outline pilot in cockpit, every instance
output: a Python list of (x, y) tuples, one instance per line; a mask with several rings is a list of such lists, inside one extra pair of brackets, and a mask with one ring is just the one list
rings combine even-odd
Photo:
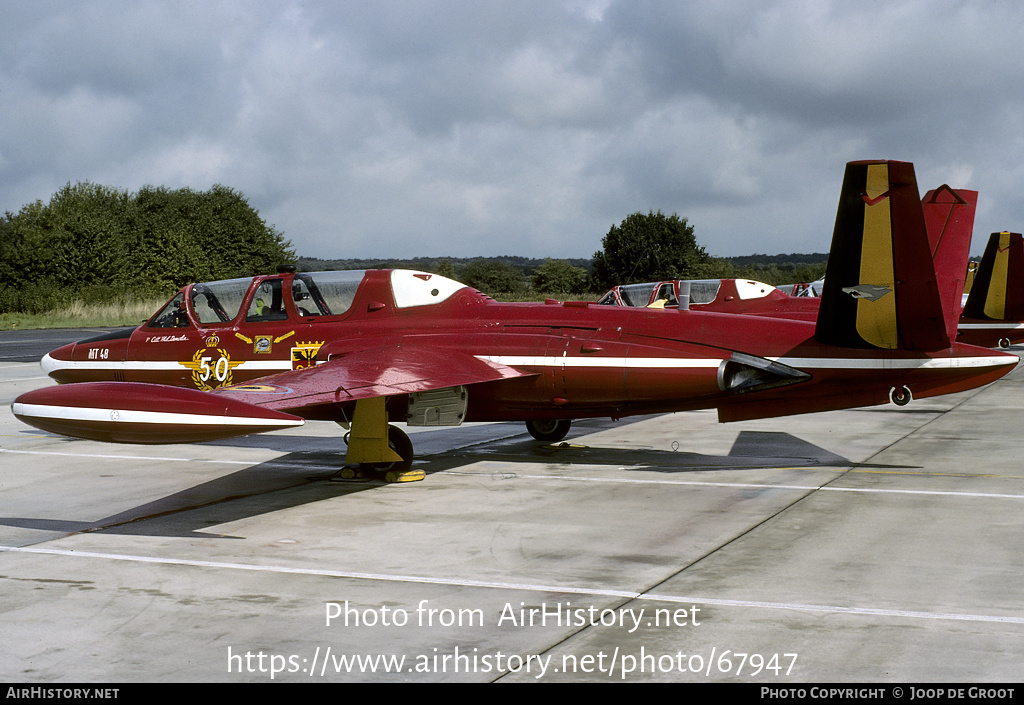
[(285, 320), (289, 317), (284, 307), (282, 279), (268, 279), (260, 283), (254, 296), (246, 316), (246, 322), (260, 322)]

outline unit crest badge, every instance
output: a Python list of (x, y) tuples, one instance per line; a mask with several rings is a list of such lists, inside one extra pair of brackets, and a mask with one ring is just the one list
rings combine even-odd
[(300, 369), (312, 366), (316, 364), (316, 359), (319, 349), (326, 341), (318, 341), (314, 342), (297, 342), (295, 346), (291, 348), (291, 355), (292, 369)]

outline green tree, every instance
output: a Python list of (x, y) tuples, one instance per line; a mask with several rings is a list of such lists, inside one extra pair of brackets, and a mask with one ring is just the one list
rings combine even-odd
[(77, 297), (90, 301), (112, 301), (130, 294), (162, 295), (189, 282), (239, 277), (273, 271), (276, 265), (296, 261), (290, 243), (272, 226), (268, 226), (240, 193), (219, 184), (207, 192), (146, 186), (137, 194), (87, 182), (62, 187), (46, 204), (40, 201), (26, 205), (16, 214), (6, 213), (0, 221), (0, 302), (4, 310), (45, 310)]
[(496, 296), (500, 294), (509, 295), (520, 295), (527, 289), (521, 271), (513, 265), (499, 261), (473, 260), (462, 267), (459, 273), (460, 281), (489, 295)]
[(442, 259), (437, 264), (434, 271), (441, 276), (454, 280), (457, 279), (455, 265), (448, 259)]
[(189, 189), (170, 190), (165, 187), (144, 187), (136, 197), (133, 228), (144, 268), (175, 288), (189, 282), (248, 276), (259, 273), (272, 272), (278, 264), (294, 263), (296, 257), (289, 244), (274, 227), (266, 224), (241, 194), (225, 186), (215, 185), (209, 192), (196, 192)]
[(575, 266), (564, 260), (546, 258), (542, 264), (538, 266), (532, 276), (532, 283), (535, 291), (556, 294), (560, 293), (577, 294), (583, 293), (588, 287), (588, 273), (584, 268)]
[(690, 279), (707, 277), (714, 267), (714, 261), (696, 241), (693, 228), (686, 219), (674, 214), (667, 216), (659, 211), (645, 215), (639, 212), (630, 215), (618, 226), (613, 226), (602, 241), (603, 250), (595, 253), (593, 259), (593, 278), (595, 290), (607, 289), (614, 285), (669, 279)]

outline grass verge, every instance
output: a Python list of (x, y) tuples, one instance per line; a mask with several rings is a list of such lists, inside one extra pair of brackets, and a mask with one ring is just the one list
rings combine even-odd
[(0, 330), (36, 329), (49, 328), (106, 327), (136, 326), (145, 321), (165, 303), (165, 299), (148, 299), (99, 304), (86, 304), (78, 300), (63, 309), (37, 314), (15, 313), (0, 313)]

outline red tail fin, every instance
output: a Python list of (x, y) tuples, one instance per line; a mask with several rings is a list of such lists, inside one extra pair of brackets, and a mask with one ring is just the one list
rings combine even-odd
[(947, 334), (950, 340), (956, 339), (972, 236), (978, 192), (969, 190), (953, 190), (947, 184), (927, 193), (922, 201), (922, 206), (928, 238), (931, 248)]

